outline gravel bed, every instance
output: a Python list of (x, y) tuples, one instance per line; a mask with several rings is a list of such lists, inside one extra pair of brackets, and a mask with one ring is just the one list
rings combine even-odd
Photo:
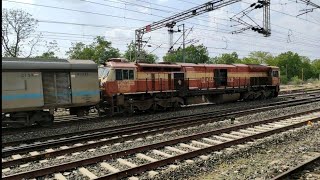
[[(6, 142), (10, 141), (31, 139), (35, 137), (43, 137), (56, 135), (61, 134), (65, 134), (74, 132), (78, 132), (87, 130), (103, 128), (104, 127), (120, 125), (130, 123), (138, 122), (148, 120), (156, 120), (162, 118), (168, 118), (186, 115), (196, 114), (210, 112), (213, 110), (211, 109), (217, 110), (229, 108), (236, 108), (243, 107), (244, 103), (248, 107), (253, 107), (258, 105), (281, 101), (286, 98), (277, 98), (273, 99), (262, 101), (264, 102), (258, 101), (246, 102), (232, 103), (220, 105), (198, 106), (187, 108), (186, 110), (174, 111), (170, 111), (161, 113), (142, 115), (138, 115), (130, 117), (115, 117), (109, 118), (104, 121), (94, 122), (95, 123), (89, 122), (83, 122), (79, 123), (75, 122), (75, 123), (66, 127), (62, 127), (51, 129), (35, 129), (28, 132), (19, 133), (12, 135), (8, 135), (2, 136), (2, 142)], [(299, 98), (303, 98), (301, 95)]]
[[(178, 131), (166, 133), (161, 136), (153, 136), (148, 139), (143, 139), (140, 141), (134, 141), (131, 143), (121, 143), (117, 145), (112, 145), (105, 149), (96, 148), (96, 151), (91, 152), (87, 151), (80, 152), (80, 154), (76, 156), (72, 156), (68, 155), (62, 159), (52, 158), (49, 162), (40, 164), (41, 163), (31, 163), (30, 166), (24, 167), (19, 167), (15, 168), (8, 172), (1, 174), (5, 175), (41, 168), (64, 163), (76, 160), (78, 160), (109, 153), (122, 150), (136, 147), (153, 143), (161, 142), (165, 140), (175, 139), (175, 138), (196, 133), (198, 133), (232, 125), (230, 121), (226, 120), (224, 121), (215, 123), (211, 123), (204, 126), (198, 126)], [(244, 117), (240, 117), (236, 119), (235, 123), (243, 123), (251, 121), (261, 120), (263, 118), (268, 118), (286, 115), (286, 114), (290, 114), (296, 112), (300, 112), (313, 109), (320, 107), (320, 102), (315, 102), (317, 103), (313, 103), (306, 105), (302, 105), (295, 107), (290, 107), (283, 109), (274, 110)], [(169, 154), (173, 154), (174, 152), (163, 150)], [(178, 148), (182, 150), (186, 150), (181, 147), (177, 146), (172, 146)]]
[(302, 171), (292, 174), (291, 178), (293, 179), (300, 180), (313, 180), (320, 179), (320, 162), (316, 162), (311, 165), (309, 165), (302, 170)]
[[(4, 174), (9, 174), (16, 173), (29, 170), (36, 168), (46, 167), (51, 165), (60, 164), (64, 162), (69, 162), (74, 160), (78, 160), (87, 158), (92, 157), (97, 155), (101, 155), (113, 152), (136, 147), (153, 143), (161, 142), (165, 140), (175, 139), (176, 138), (192, 134), (199, 133), (216, 129), (223, 127), (226, 127), (232, 125), (229, 120), (214, 123), (210, 123), (204, 126), (196, 126), (191, 128), (183, 129), (178, 131), (165, 133), (161, 136), (152, 136), (148, 139), (142, 139), (142, 141), (135, 141), (132, 143), (122, 143), (115, 145), (113, 145), (105, 149), (98, 148), (93, 152), (83, 151), (80, 155), (74, 156), (66, 156), (66, 158), (60, 159), (53, 158), (49, 162), (41, 164), (37, 163), (31, 163), (31, 166), (26, 167), (22, 168), (15, 168)], [(290, 107), (282, 109), (275, 110), (259, 113), (243, 117), (236, 118), (235, 123), (242, 123), (259, 120), (266, 118), (281, 116), (294, 113), (295, 112), (302, 112), (308, 110), (314, 109), (320, 107), (320, 102), (315, 102), (317, 103), (313, 103), (306, 105), (302, 105), (294, 107)], [(176, 147), (182, 150), (187, 150), (187, 149), (177, 146)], [(166, 152), (170, 154), (175, 152), (168, 151)]]
[[(173, 171), (167, 168), (159, 168), (159, 174), (153, 179), (187, 179), (198, 180), (221, 179), (254, 179), (258, 180), (269, 179), (302, 162), (316, 153), (320, 153), (320, 124), (313, 124), (313, 126), (307, 126), (288, 131), (255, 141), (246, 147), (242, 148), (234, 147), (232, 151), (223, 150), (221, 155), (213, 153), (209, 154), (209, 160), (202, 160), (198, 157), (192, 159), (196, 162), (193, 164), (188, 164), (184, 162), (179, 162), (179, 168)], [(145, 172), (139, 179), (149, 179)], [(305, 175), (310, 177), (312, 175)]]

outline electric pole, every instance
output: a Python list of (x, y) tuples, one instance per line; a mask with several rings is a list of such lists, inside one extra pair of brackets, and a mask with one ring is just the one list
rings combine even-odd
[(182, 24), (183, 28), (183, 61), (185, 64), (185, 24)]

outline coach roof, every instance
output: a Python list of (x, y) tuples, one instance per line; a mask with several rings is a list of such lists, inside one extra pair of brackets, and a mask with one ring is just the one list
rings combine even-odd
[(97, 69), (97, 64), (90, 60), (76, 60), (56, 59), (46, 59), (26, 58), (2, 58), (2, 69), (61, 69), (91, 69)]

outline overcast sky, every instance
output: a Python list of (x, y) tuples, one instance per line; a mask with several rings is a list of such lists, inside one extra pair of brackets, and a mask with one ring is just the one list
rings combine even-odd
[[(39, 22), (36, 33), (42, 33), (44, 38), (48, 41), (56, 40), (58, 44), (60, 51), (57, 55), (60, 57), (66, 57), (65, 53), (73, 43), (80, 41), (89, 44), (96, 35), (105, 36), (107, 40), (111, 41), (113, 46), (117, 48), (123, 53), (126, 49), (127, 44), (134, 40), (134, 32), (137, 28), (146, 26), (151, 23), (206, 2), (208, 0), (198, 0), (196, 1), (188, 0), (80, 0), (2, 0), (3, 8), (23, 9), (33, 15)], [(266, 37), (250, 30), (237, 34), (230, 33), (241, 28), (237, 23), (229, 20), (232, 16), (249, 6), (258, 0), (245, 0), (222, 8), (187, 20), (177, 25), (184, 23), (186, 27), (188, 36), (186, 41), (192, 41), (195, 45), (200, 44), (207, 46), (211, 57), (217, 56), (223, 53), (237, 52), (241, 58), (253, 51), (266, 51), (276, 55), (282, 52), (293, 51), (313, 59), (320, 58), (320, 9), (316, 9), (309, 13), (296, 17), (304, 9), (310, 9), (311, 7), (301, 3), (296, 3), (295, 0), (272, 0), (271, 5), (271, 37)], [(153, 32), (145, 34), (144, 38), (151, 47), (145, 46), (146, 51), (155, 53), (161, 61), (163, 56), (168, 50), (168, 35), (166, 27)], [(253, 22), (248, 18), (243, 19), (244, 21), (252, 24), (254, 22), (262, 26), (262, 9), (252, 11), (248, 15), (255, 21)], [(174, 41), (182, 34), (180, 33), (174, 33)], [(316, 4), (320, 5), (320, 0), (311, 0)], [(40, 54), (43, 49), (37, 47)], [(180, 42), (179, 40), (175, 48), (179, 47)]]

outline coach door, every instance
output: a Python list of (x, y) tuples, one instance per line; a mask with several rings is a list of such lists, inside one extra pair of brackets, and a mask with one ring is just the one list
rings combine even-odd
[(176, 90), (180, 89), (184, 87), (184, 73), (174, 73), (174, 87)]
[(68, 72), (60, 72), (56, 73), (52, 72), (43, 72), (42, 75), (43, 88), (44, 102), (45, 105), (62, 104), (70, 104), (71, 102), (70, 80), (70, 76)]

